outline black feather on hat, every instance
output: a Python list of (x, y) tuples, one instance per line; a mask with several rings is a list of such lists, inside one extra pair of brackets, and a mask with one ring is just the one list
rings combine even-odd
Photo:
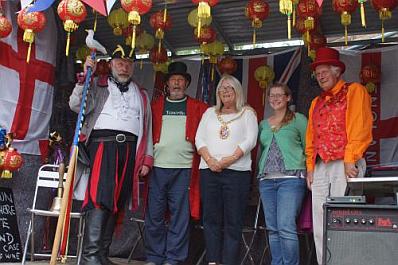
[(184, 76), (188, 83), (188, 87), (191, 81), (191, 76), (188, 72), (187, 74), (187, 65), (183, 62), (176, 61), (178, 62), (176, 62), (171, 63), (168, 67), (168, 72), (165, 76), (165, 82), (167, 82), (172, 75), (180, 75)]

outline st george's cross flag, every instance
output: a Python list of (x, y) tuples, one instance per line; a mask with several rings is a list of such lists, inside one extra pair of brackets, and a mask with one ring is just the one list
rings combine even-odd
[(397, 66), (398, 56), (398, 46), (378, 49), (373, 49), (361, 51), (341, 51), (340, 59), (346, 64), (346, 71), (344, 74), (344, 80), (351, 82), (361, 82), (360, 77), (360, 72), (362, 67), (371, 64), (377, 67), (381, 74), (380, 82), (376, 84), (374, 91), (370, 91), (372, 101), (373, 125), (373, 141), (367, 151), (365, 157), (368, 165), (386, 165), (397, 165), (398, 157), (398, 70)]
[(0, 39), (0, 126), (4, 127), (8, 132), (12, 132), (16, 135), (13, 144), (21, 153), (38, 155), (42, 153), (42, 150), (46, 150), (49, 131), (49, 124), (52, 112), (57, 40), (57, 34), (53, 10), (49, 9), (45, 13), (47, 20), (46, 26), (43, 31), (35, 34), (35, 40), (33, 44), (29, 63), (26, 62), (26, 57), (29, 44), (23, 41), (23, 30), (20, 29), (17, 24), (18, 1), (5, 1), (3, 5), (4, 12), (6, 16), (12, 23), (13, 29), (11, 34), (6, 38)]

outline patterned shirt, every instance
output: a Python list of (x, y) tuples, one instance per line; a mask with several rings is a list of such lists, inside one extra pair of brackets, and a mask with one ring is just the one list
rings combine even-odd
[(297, 177), (301, 177), (305, 176), (305, 171), (303, 170), (286, 170), (283, 158), (282, 153), (278, 145), (274, 136), (273, 136), (266, 160), (264, 168), (264, 171), (259, 174), (258, 177), (259, 179), (268, 178), (274, 178), (270, 176), (272, 175), (281, 176), (282, 178), (287, 176), (291, 177), (293, 176)]

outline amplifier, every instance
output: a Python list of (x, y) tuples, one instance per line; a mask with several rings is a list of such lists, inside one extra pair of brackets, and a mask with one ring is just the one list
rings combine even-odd
[(398, 265), (398, 206), (376, 205), (346, 204), (336, 204), (326, 203), (324, 206), (324, 218), (325, 222), (323, 264), (330, 265)]

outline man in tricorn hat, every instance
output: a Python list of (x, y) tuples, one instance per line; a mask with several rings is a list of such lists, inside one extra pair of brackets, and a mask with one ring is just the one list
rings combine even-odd
[[(207, 110), (207, 105), (186, 95), (186, 90), (191, 81), (191, 77), (187, 70), (186, 64), (182, 62), (172, 62), (168, 68), (168, 73), (165, 77), (167, 88), (167, 97), (162, 96), (152, 103), (153, 121), (154, 165), (152, 172), (148, 180), (149, 187), (148, 194), (148, 200), (145, 218), (145, 239), (147, 259), (147, 264), (153, 265), (178, 264), (184, 261), (187, 257), (188, 253), (190, 212), (193, 218), (199, 219), (199, 172), (198, 168), (200, 160), (195, 148), (195, 137), (197, 128), (203, 113)], [(168, 215), (169, 221), (166, 227), (166, 211)]]
[[(132, 81), (133, 69), (133, 59), (128, 56), (120, 45), (114, 50), (110, 64), (111, 74), (108, 79), (105, 87), (100, 87), (95, 78), (88, 95), (85, 121), (81, 132), (85, 137), (84, 141), (87, 147), (90, 159), (89, 163), (90, 173), (89, 178), (86, 182), (87, 187), (82, 188), (76, 187), (76, 190), (82, 190), (85, 194), (83, 205), (83, 210), (86, 214), (85, 219), (85, 233), (83, 241), (82, 260), (82, 265), (106, 265), (113, 264), (108, 258), (109, 248), (118, 214), (123, 210), (130, 197), (133, 208), (137, 206), (139, 176), (144, 176), (148, 174), (153, 162), (152, 128), (151, 111), (148, 97), (145, 91)], [(83, 84), (84, 78), (81, 78), (75, 87), (70, 98), (69, 105), (73, 111), (78, 112), (81, 104)], [(94, 73), (97, 64), (88, 56), (84, 65), (85, 73), (88, 66), (92, 67)], [(85, 183), (81, 179), (77, 183)]]
[(371, 99), (365, 87), (358, 83), (347, 83), (341, 78), (346, 66), (339, 59), (339, 52), (331, 48), (326, 47), (317, 49), (315, 61), (310, 66), (315, 73), (319, 85), (324, 92), (313, 100), (309, 111), (309, 115), (306, 139), (307, 171), (307, 180), (308, 188), (312, 189), (314, 237), (318, 263), (324, 264), (322, 259), (323, 249), (323, 205), (326, 201), (326, 196), (344, 196), (347, 184), (347, 178), (352, 178), (363, 176), (366, 166), (363, 155), (372, 140), (372, 126)]

